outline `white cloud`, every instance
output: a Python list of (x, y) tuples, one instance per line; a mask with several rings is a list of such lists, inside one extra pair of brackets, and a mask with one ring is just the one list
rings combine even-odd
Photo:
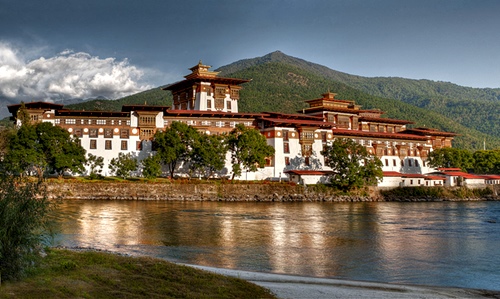
[(0, 97), (22, 100), (61, 100), (75, 98), (90, 98), (101, 96), (112, 99), (118, 98), (151, 88), (151, 86), (140, 82), (145, 72), (131, 64), (126, 60), (118, 61), (114, 58), (101, 58), (82, 52), (74, 52), (70, 50), (65, 50), (54, 57), (46, 58), (42, 57), (29, 61), (25, 61), (17, 49), (8, 44), (0, 42)]

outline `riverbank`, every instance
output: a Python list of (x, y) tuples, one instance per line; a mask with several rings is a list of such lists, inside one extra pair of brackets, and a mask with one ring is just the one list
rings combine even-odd
[(219, 181), (208, 182), (190, 181), (170, 181), (157, 182), (139, 181), (135, 182), (127, 181), (110, 182), (102, 181), (56, 180), (48, 180), (47, 187), (48, 194), (51, 198), (97, 200), (155, 200), (178, 201), (221, 201), (292, 202), (365, 202), (388, 201), (473, 201), (500, 200), (498, 189), (485, 192), (481, 192), (462, 188), (448, 190), (443, 187), (417, 187), (399, 188), (392, 190), (380, 190), (376, 187), (367, 187), (361, 190), (347, 194), (323, 185), (309, 186), (302, 186), (291, 183), (247, 182), (223, 183)]
[(500, 298), (500, 291), (479, 290), (445, 287), (420, 286), (358, 281), (321, 278), (286, 275), (254, 272), (224, 269), (200, 266), (196, 265), (187, 265), (195, 268), (227, 276), (243, 279), (268, 289), (279, 298), (294, 299), (312, 298), (321, 299), (344, 298), (373, 298), (396, 299), (414, 298), (429, 299), (460, 298)]

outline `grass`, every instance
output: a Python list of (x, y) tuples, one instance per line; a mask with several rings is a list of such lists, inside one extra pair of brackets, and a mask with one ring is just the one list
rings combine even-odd
[(0, 298), (276, 298), (267, 290), (244, 280), (215, 274), (185, 266), (175, 264), (162, 260), (146, 257), (128, 257), (108, 253), (92, 251), (74, 251), (58, 249), (47, 249), (47, 255), (40, 259), (39, 265), (23, 280), (12, 282), (3, 282), (0, 286)]

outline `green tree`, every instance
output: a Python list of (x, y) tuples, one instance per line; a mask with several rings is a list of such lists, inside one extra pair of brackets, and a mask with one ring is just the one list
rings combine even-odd
[(119, 153), (118, 157), (116, 158), (111, 159), (109, 166), (110, 169), (112, 173), (119, 177), (125, 178), (129, 177), (131, 172), (136, 170), (138, 168), (138, 164), (137, 159), (133, 157), (131, 153), (125, 154), (123, 153)]
[(490, 150), (486, 151), (482, 150), (474, 152), (473, 156), (474, 160), (474, 172), (482, 174), (500, 174), (500, 150)]
[(8, 136), (8, 143), (6, 153), (3, 162), (3, 167), (7, 173), (23, 175), (25, 173), (30, 173), (35, 170), (39, 176), (43, 176), (47, 163), (43, 154), (44, 153), (38, 140), (35, 127), (28, 123), (18, 128), (16, 132)]
[(143, 176), (149, 179), (157, 178), (157, 177), (161, 176), (162, 172), (162, 167), (161, 160), (159, 156), (160, 155), (151, 155), (141, 161), (141, 164), (143, 168), (142, 172)]
[(42, 243), (49, 235), (49, 227), (48, 214), (54, 207), (54, 202), (48, 200), (46, 192), (41, 180), (37, 181), (28, 180), (24, 180), (18, 177), (8, 177), (2, 176), (0, 179), (0, 280), (10, 280), (22, 277), (27, 269), (32, 266), (42, 249)]
[(368, 153), (367, 149), (363, 146), (350, 139), (339, 138), (333, 141), (331, 145), (327, 145), (321, 153), (325, 157), (326, 165), (330, 167), (333, 172), (330, 177), (330, 181), (332, 185), (340, 189), (345, 190), (362, 187), (364, 184), (373, 185), (383, 178), (382, 163), (379, 158)]
[(74, 173), (80, 173), (84, 171), (84, 166), (86, 162), (85, 149), (81, 146), (78, 138), (73, 136), (66, 130), (58, 126), (54, 126), (48, 122), (43, 122), (36, 125), (36, 130), (39, 142), (44, 154), (45, 159), (47, 163), (48, 170), (61, 175), (68, 170)]
[(192, 155), (192, 150), (199, 138), (200, 134), (196, 129), (184, 123), (174, 121), (165, 131), (156, 133), (154, 137), (153, 146), (160, 158), (162, 162), (168, 166), (170, 171), (170, 176), (173, 177), (176, 169), (182, 163), (190, 163)]
[(96, 156), (90, 153), (88, 155), (86, 164), (88, 165), (90, 169), (89, 174), (90, 179), (96, 179), (101, 177), (101, 175), (104, 165), (104, 158), (101, 156)]
[(40, 176), (51, 171), (61, 175), (66, 171), (78, 172), (82, 172), (86, 161), (85, 156), (85, 151), (80, 144), (78, 139), (73, 137), (64, 129), (47, 122), (33, 124), (25, 123), (14, 134), (10, 134), (7, 150), (4, 161), (4, 166), (9, 173), (24, 173), (34, 171)]
[(233, 171), (232, 180), (236, 176), (241, 176), (242, 170), (251, 171), (256, 171), (258, 167), (263, 167), (265, 164), (265, 158), (274, 155), (275, 151), (273, 147), (267, 144), (266, 138), (256, 129), (248, 128), (242, 124), (238, 124), (230, 133), (227, 137), (228, 147), (230, 152), (233, 165)]
[(465, 149), (451, 148), (440, 148), (431, 152), (428, 157), (428, 162), (431, 167), (440, 168), (459, 168), (465, 171), (473, 167), (474, 161), (473, 156), (471, 152)]
[(192, 159), (192, 164), (194, 169), (200, 171), (208, 179), (212, 177), (215, 172), (223, 169), (225, 165), (226, 155), (228, 149), (227, 144), (225, 141), (225, 137), (221, 135), (212, 135), (200, 134), (199, 141), (194, 144)]

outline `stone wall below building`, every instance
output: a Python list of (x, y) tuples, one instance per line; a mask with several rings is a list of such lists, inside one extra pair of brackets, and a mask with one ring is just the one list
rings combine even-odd
[(485, 198), (448, 199), (427, 197), (418, 198), (398, 197), (383, 197), (376, 187), (368, 188), (362, 192), (362, 195), (342, 195), (326, 187), (322, 188), (314, 186), (305, 187), (300, 185), (285, 183), (222, 183), (218, 182), (204, 183), (158, 183), (123, 182), (48, 182), (47, 187), (50, 198), (98, 200), (156, 200), (189, 201), (253, 201), (276, 202), (351, 202), (374, 201), (433, 201), (452, 200), (456, 201), (463, 200), (499, 200), (498, 191), (498, 185), (495, 196)]

